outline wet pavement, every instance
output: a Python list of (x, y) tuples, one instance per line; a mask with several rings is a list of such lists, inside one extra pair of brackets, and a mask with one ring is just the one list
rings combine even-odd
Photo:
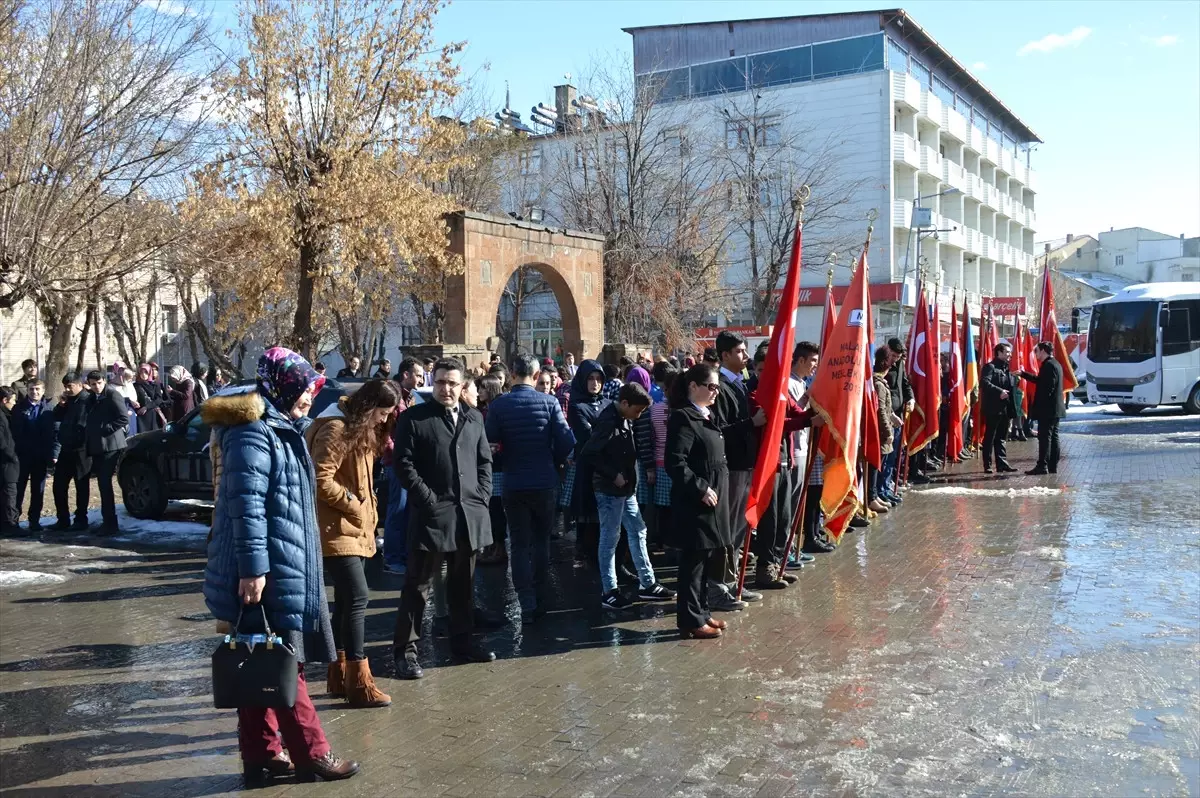
[[(363, 763), (361, 776), (339, 784), (278, 784), (264, 795), (546, 796), (1025, 795), (1200, 795), (1200, 419), (1162, 411), (1130, 418), (1091, 408), (1074, 408), (1062, 427), (1065, 458), (1056, 482), (1052, 477), (984, 476), (975, 460), (908, 494), (904, 505), (800, 573), (800, 582), (744, 612), (724, 616), (731, 626), (720, 642), (679, 641), (670, 606), (642, 605), (625, 615), (607, 618), (597, 609), (598, 583), (572, 565), (566, 542), (556, 551), (554, 610), (533, 628), (513, 624), (488, 636), (501, 658), (490, 665), (449, 666), (444, 638), (426, 645), (426, 679), (415, 684), (379, 679), (395, 703), (388, 709), (349, 710), (323, 694), (323, 668), (309, 671), (315, 701), (334, 749)], [(209, 796), (240, 789), (234, 715), (211, 707), (208, 661), (217, 639), (200, 595), (203, 563), (195, 552), (115, 548), (93, 538), (78, 545), (24, 540), (0, 542), (0, 575), (25, 571), (45, 577), (0, 588), (0, 792), (7, 796)], [(384, 675), (398, 594), (376, 573), (368, 623), (369, 655)], [(483, 569), (482, 596), (507, 596), (499, 568)], [(1017, 468), (1031, 468), (1036, 444), (1010, 444)]]

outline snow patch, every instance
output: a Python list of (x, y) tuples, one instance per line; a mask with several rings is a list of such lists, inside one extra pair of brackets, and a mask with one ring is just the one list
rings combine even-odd
[(26, 570), (18, 570), (16, 571), (0, 571), (0, 587), (20, 587), (36, 585), (55, 584), (66, 581), (66, 576)]
[[(211, 525), (194, 522), (181, 521), (137, 519), (127, 513), (123, 505), (116, 505), (119, 532), (110, 536), (104, 536), (106, 540), (141, 543), (150, 545), (191, 550), (204, 550)], [(94, 527), (102, 523), (103, 519), (100, 509), (91, 509), (88, 515), (88, 524)]]
[(1063, 492), (1061, 488), (1038, 486), (1023, 488), (995, 489), (987, 488), (970, 488), (958, 486), (942, 486), (944, 487), (928, 488), (919, 492), (924, 495), (934, 494), (938, 495), (971, 496), (1019, 497), (1026, 496), (1036, 497), (1040, 496), (1045, 497), (1057, 495)]

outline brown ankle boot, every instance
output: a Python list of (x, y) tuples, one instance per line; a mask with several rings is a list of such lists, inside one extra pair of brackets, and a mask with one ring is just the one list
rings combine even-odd
[(346, 661), (346, 698), (351, 707), (360, 708), (387, 707), (391, 704), (391, 697), (379, 690), (375, 684), (369, 667), (368, 660)]
[(344, 651), (339, 650), (337, 653), (337, 661), (329, 664), (327, 672), (327, 693), (332, 696), (337, 697), (343, 697), (345, 694), (345, 687), (347, 663), (346, 656)]

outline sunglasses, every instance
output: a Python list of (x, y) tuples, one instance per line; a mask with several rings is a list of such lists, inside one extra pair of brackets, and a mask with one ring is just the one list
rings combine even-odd
[(711, 392), (716, 392), (719, 388), (719, 383), (710, 383), (698, 384), (698, 387), (706, 388)]

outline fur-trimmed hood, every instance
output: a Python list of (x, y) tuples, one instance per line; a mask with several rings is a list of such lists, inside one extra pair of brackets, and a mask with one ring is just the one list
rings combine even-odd
[(211, 426), (231, 427), (251, 423), (262, 419), (268, 407), (262, 396), (255, 391), (251, 391), (226, 395), (211, 396), (201, 407), (201, 415), (205, 423)]

